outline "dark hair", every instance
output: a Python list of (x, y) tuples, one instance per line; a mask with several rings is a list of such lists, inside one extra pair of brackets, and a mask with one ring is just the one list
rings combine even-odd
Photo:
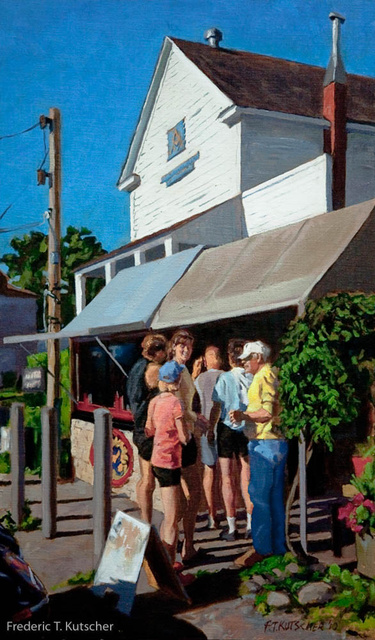
[(185, 344), (189, 342), (193, 345), (194, 341), (193, 335), (187, 330), (182, 329), (176, 331), (169, 342), (168, 347), (168, 358), (173, 359), (174, 354), (174, 350), (178, 344)]
[(227, 353), (230, 360), (237, 366), (242, 366), (242, 362), (239, 357), (242, 354), (245, 343), (249, 341), (239, 338), (231, 338), (228, 343)]
[(156, 352), (162, 350), (166, 352), (167, 348), (167, 339), (161, 334), (147, 334), (141, 343), (142, 349), (142, 356), (147, 357), (153, 358)]

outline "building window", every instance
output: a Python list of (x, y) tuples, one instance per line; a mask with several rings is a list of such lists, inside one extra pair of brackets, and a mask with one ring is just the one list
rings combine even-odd
[(178, 252), (181, 252), (192, 248), (198, 245), (195, 244), (185, 243), (178, 243)]
[(149, 249), (144, 252), (145, 258), (145, 262), (150, 262), (155, 260), (160, 259), (165, 257), (165, 248), (164, 244), (163, 244), (155, 246)]
[(122, 270), (128, 268), (132, 267), (136, 264), (135, 263), (134, 255), (130, 255), (116, 261), (116, 269), (117, 273)]
[(174, 157), (183, 151), (186, 147), (186, 134), (185, 121), (184, 119), (179, 122), (171, 129), (167, 131), (168, 149), (168, 161)]

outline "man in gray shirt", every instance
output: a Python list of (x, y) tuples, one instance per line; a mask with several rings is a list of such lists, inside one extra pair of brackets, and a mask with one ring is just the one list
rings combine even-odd
[[(218, 522), (216, 512), (216, 506), (214, 496), (214, 491), (218, 456), (216, 440), (214, 431), (209, 429), (207, 433), (202, 435), (200, 439), (201, 449), (201, 460), (204, 466), (203, 481), (203, 487), (208, 507), (208, 525), (210, 529), (214, 529), (218, 527)], [(222, 362), (218, 347), (210, 345), (205, 351), (202, 362), (207, 370), (200, 374), (195, 380), (195, 385), (200, 399), (201, 409), (201, 414), (209, 421), (212, 404), (212, 393), (216, 382), (219, 376), (223, 372), (221, 369)]]

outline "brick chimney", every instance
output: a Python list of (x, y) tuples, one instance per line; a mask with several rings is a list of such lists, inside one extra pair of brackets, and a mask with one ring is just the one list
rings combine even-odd
[(332, 156), (332, 205), (334, 210), (345, 207), (346, 173), (346, 154), (347, 140), (346, 125), (347, 113), (346, 100), (347, 90), (345, 70), (340, 51), (340, 29), (346, 18), (336, 13), (330, 13), (329, 17), (332, 21), (332, 48), (331, 55), (324, 79), (323, 100), (323, 115), (330, 123), (330, 129), (325, 132), (324, 151)]

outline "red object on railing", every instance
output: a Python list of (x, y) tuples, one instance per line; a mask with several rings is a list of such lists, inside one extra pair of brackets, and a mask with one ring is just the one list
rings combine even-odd
[(114, 400), (114, 407), (105, 407), (91, 403), (87, 394), (83, 394), (83, 400), (77, 403), (77, 410), (91, 413), (95, 410), (101, 408), (106, 408), (111, 414), (113, 418), (129, 422), (133, 422), (133, 415), (130, 410), (124, 409), (124, 401), (123, 397), (116, 392)]

